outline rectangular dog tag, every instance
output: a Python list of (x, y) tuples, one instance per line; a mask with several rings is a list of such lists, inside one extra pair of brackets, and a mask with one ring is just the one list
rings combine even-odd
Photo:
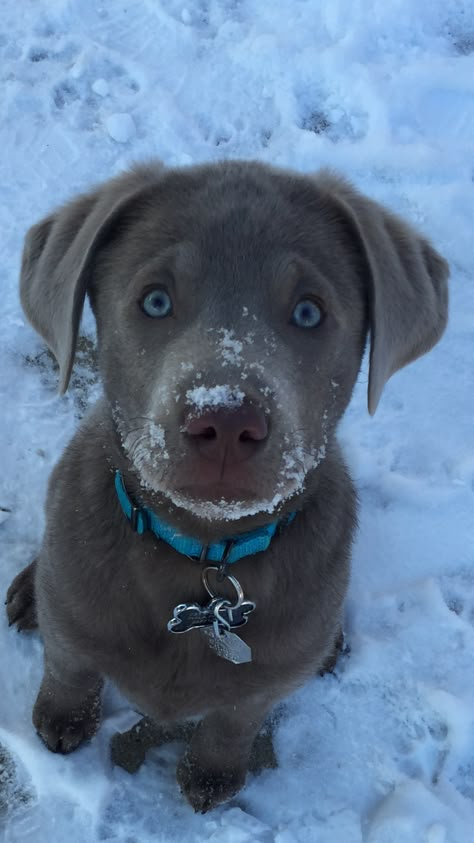
[(250, 663), (252, 659), (252, 652), (250, 647), (236, 634), (224, 629), (220, 629), (217, 633), (214, 627), (201, 628), (202, 633), (206, 635), (209, 645), (215, 652), (219, 656), (236, 664)]

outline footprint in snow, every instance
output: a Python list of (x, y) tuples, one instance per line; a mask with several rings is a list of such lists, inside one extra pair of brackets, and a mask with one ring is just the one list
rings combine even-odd
[(441, 775), (449, 752), (448, 739), (448, 726), (442, 719), (436, 718), (429, 720), (419, 717), (401, 725), (401, 732), (398, 738), (398, 760), (401, 771), (411, 779), (420, 779), (429, 784), (434, 785), (438, 783)]
[(441, 582), (441, 588), (443, 597), (449, 610), (453, 612), (470, 625), (474, 627), (474, 576), (468, 572), (463, 572), (459, 574), (444, 577)]

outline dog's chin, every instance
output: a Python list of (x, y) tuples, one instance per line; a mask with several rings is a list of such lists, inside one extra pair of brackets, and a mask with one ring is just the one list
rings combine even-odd
[(200, 486), (188, 486), (177, 489), (163, 488), (159, 491), (177, 508), (196, 518), (208, 522), (217, 523), (234, 522), (262, 515), (277, 515), (282, 505), (299, 491), (294, 487), (279, 491), (270, 495), (265, 495), (245, 489), (231, 489), (227, 486), (215, 486), (208, 488)]
[(246, 498), (208, 498), (191, 495), (186, 491), (165, 490), (164, 494), (176, 507), (200, 519), (213, 523), (236, 521), (265, 512), (271, 512), (276, 507), (269, 501), (256, 498), (252, 500)]
[(280, 476), (274, 485), (259, 483), (260, 488), (251, 488), (225, 482), (195, 482), (170, 485), (169, 478), (157, 477), (156, 472), (146, 465), (142, 465), (139, 472), (145, 488), (170, 502), (179, 510), (196, 519), (215, 524), (250, 519), (262, 515), (267, 518), (272, 515), (276, 517), (287, 502), (304, 492), (305, 484), (305, 476), (297, 475), (283, 482)]
[(172, 493), (177, 494), (187, 499), (207, 503), (225, 505), (226, 503), (231, 504), (236, 501), (246, 502), (250, 505), (262, 496), (258, 491), (244, 487), (233, 486), (227, 483), (201, 484), (203, 483), (190, 483), (178, 488), (172, 489)]

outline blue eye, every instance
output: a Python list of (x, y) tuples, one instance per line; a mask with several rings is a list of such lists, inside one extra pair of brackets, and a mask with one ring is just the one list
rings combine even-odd
[(302, 299), (294, 308), (291, 321), (298, 327), (305, 328), (314, 328), (322, 321), (323, 315), (321, 308), (311, 299)]
[(170, 297), (166, 290), (157, 288), (151, 291), (144, 297), (141, 303), (142, 310), (149, 316), (155, 318), (163, 318), (170, 315), (172, 311), (172, 302)]

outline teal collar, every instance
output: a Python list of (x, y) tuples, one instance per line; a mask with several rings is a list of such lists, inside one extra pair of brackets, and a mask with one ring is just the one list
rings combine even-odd
[(126, 490), (121, 472), (117, 470), (115, 474), (115, 488), (120, 505), (135, 532), (142, 534), (149, 530), (181, 554), (196, 560), (232, 564), (245, 557), (267, 550), (273, 537), (277, 534), (295, 518), (295, 511), (279, 521), (273, 522), (255, 530), (235, 536), (229, 537), (217, 542), (206, 545), (201, 543), (198, 539), (181, 535), (172, 527), (163, 522), (155, 513), (146, 507), (138, 506), (129, 496)]

